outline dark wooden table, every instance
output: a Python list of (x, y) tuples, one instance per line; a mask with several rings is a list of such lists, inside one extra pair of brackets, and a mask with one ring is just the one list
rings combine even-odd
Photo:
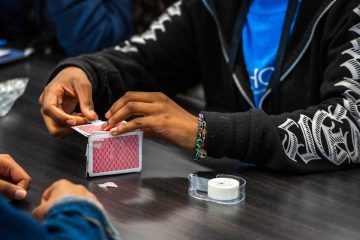
[[(192, 153), (153, 139), (145, 139), (143, 147), (143, 170), (141, 174), (132, 174), (86, 179), (85, 174), (85, 156), (86, 138), (76, 134), (63, 139), (55, 139), (49, 135), (40, 116), (37, 99), (42, 90), (49, 72), (56, 63), (53, 58), (33, 57), (28, 60), (0, 67), (0, 81), (17, 77), (28, 77), (30, 81), (25, 93), (16, 103), (8, 115), (0, 119), (0, 152), (11, 154), (32, 176), (33, 182), (26, 202), (14, 203), (18, 208), (29, 211), (38, 204), (42, 192), (54, 181), (61, 178), (66, 178), (76, 183), (85, 184), (104, 204), (114, 224), (121, 233), (124, 239), (162, 239), (166, 240), (175, 239), (328, 239), (360, 239), (360, 171), (357, 169), (308, 175), (291, 175), (282, 173), (242, 167), (236, 160), (226, 159), (209, 159), (199, 162), (192, 161)], [(189, 197), (187, 193), (188, 184), (187, 175), (197, 171), (215, 171), (223, 173), (234, 172), (247, 180), (245, 203), (233, 206), (226, 206), (198, 201)], [(104, 190), (96, 185), (107, 181), (114, 181), (120, 188)]]

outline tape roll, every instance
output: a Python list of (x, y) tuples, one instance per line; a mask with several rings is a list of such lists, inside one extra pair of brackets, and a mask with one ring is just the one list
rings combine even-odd
[(239, 181), (236, 180), (231, 178), (213, 178), (208, 181), (208, 197), (209, 197), (216, 200), (233, 200), (239, 197)]

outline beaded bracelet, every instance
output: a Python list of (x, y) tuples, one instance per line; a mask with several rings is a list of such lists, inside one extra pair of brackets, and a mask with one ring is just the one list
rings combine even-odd
[(205, 144), (205, 140), (207, 132), (206, 129), (206, 122), (203, 113), (200, 112), (199, 114), (198, 129), (196, 142), (196, 146), (194, 150), (194, 160), (196, 161), (200, 159), (198, 158), (205, 158), (207, 155), (207, 153), (205, 149), (204, 150)]

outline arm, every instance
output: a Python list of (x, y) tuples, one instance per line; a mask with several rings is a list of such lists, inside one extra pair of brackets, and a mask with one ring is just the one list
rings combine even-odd
[(1, 213), (0, 220), (0, 226), (2, 239), (26, 239), (30, 240), (47, 239), (90, 239), (99, 240), (112, 239), (120, 239), (119, 235), (111, 224), (105, 212), (95, 203), (85, 198), (74, 197), (67, 200), (61, 200), (52, 207), (50, 209), (46, 215), (44, 222), (41, 224), (26, 214), (14, 208), (2, 198), (0, 196), (0, 209)]
[[(351, 8), (346, 13), (342, 13), (341, 21), (327, 23), (324, 32), (329, 32), (326, 46), (322, 44), (326, 66), (319, 75), (323, 77), (321, 89), (321, 101), (318, 105), (310, 106), (306, 109), (275, 115), (269, 115), (261, 110), (251, 110), (247, 112), (229, 114), (205, 112), (208, 130), (205, 147), (210, 156), (219, 157), (225, 156), (253, 163), (263, 167), (299, 172), (311, 172), (322, 171), (353, 166), (358, 162), (359, 127), (356, 102), (359, 98), (359, 94), (356, 71), (348, 66), (350, 61), (357, 61), (354, 55), (359, 50), (357, 39), (359, 34), (354, 31), (348, 31), (360, 22), (359, 17)], [(166, 58), (180, 48), (166, 48), (166, 43), (162, 46), (165, 51), (161, 54), (154, 54), (149, 46), (158, 44), (162, 36), (167, 36), (168, 32), (158, 36), (157, 41), (149, 41), (142, 45), (132, 44), (122, 49), (128, 53), (115, 53), (110, 49), (97, 55), (80, 57), (80, 60), (67, 60), (54, 72), (55, 76), (66, 64), (75, 65), (83, 69), (92, 82), (95, 89), (95, 93), (104, 104), (114, 97), (114, 88), (121, 94), (127, 86), (144, 87), (150, 87), (158, 86), (166, 90), (173, 90), (190, 78), (176, 78), (186, 76), (181, 71), (185, 73), (196, 73), (196, 71), (188, 71), (180, 64), (186, 62), (182, 56), (189, 56), (187, 50), (194, 50), (190, 47), (178, 53), (179, 57), (174, 62)], [(108, 129), (116, 123), (128, 116), (146, 115), (141, 120), (131, 121), (130, 127), (112, 130), (114, 134), (121, 133), (138, 128), (154, 130), (158, 134), (178, 144), (179, 135), (169, 135), (175, 132), (167, 114), (161, 114), (163, 121), (159, 121), (155, 124), (145, 121), (145, 117), (159, 116), (158, 112), (164, 113), (169, 112), (169, 101), (158, 95), (155, 100), (151, 100), (152, 108), (144, 107), (144, 103), (148, 103), (153, 95), (146, 99), (135, 94), (120, 98), (110, 109), (110, 113), (106, 115), (110, 123)], [(195, 122), (192, 117), (184, 125), (191, 125), (189, 133), (182, 137), (182, 142), (190, 143), (184, 147), (194, 146), (193, 141), (196, 134), (194, 127)], [(167, 76), (162, 66), (172, 66), (171, 70), (175, 73), (176, 84), (168, 78), (161, 78), (162, 71)], [(147, 86), (147, 79), (156, 80), (153, 85)], [(179, 20), (183, 20), (186, 11), (183, 11)], [(143, 58), (136, 58), (145, 53)], [(339, 19), (337, 15), (331, 19)], [(178, 26), (175, 32), (182, 28)], [(145, 84), (139, 86), (135, 83)], [(183, 125), (178, 129), (179, 133)]]
[[(200, 76), (197, 61), (197, 52), (192, 23), (192, 17), (188, 6), (184, 3), (177, 2), (173, 5), (156, 21), (151, 25), (149, 29), (140, 36), (135, 36), (121, 45), (90, 55), (84, 55), (74, 58), (65, 59), (54, 69), (49, 78), (54, 80), (59, 79), (57, 76), (62, 70), (70, 66), (77, 67), (83, 70), (92, 84), (92, 89), (95, 102), (95, 108), (101, 117), (114, 102), (126, 92), (134, 90), (139, 91), (161, 91), (168, 95), (172, 95), (200, 82)], [(72, 78), (77, 78), (74, 74)], [(61, 76), (63, 79), (68, 77)]]
[(102, 49), (106, 47), (113, 46), (129, 37), (132, 31), (132, 9), (130, 0), (109, 0), (105, 1), (99, 0), (88, 0), (84, 1), (76, 0), (53, 0), (47, 2), (47, 13), (54, 27), (60, 44), (68, 55), (76, 55), (82, 53), (94, 52)]
[(10, 155), (4, 154), (0, 154), (0, 193), (6, 196), (7, 198), (12, 199), (21, 200), (25, 199), (26, 195), (27, 195), (27, 191), (32, 181), (29, 175), (25, 172), (23, 168), (20, 167)]
[(83, 185), (76, 185), (66, 180), (59, 180), (51, 185), (43, 194), (40, 205), (33, 210), (33, 215), (39, 220), (43, 220), (43, 226), (49, 239), (121, 239), (115, 229), (111, 224), (104, 210), (102, 205), (92, 193), (87, 190)]
[[(42, 226), (31, 217), (13, 208), (0, 196), (0, 226), (2, 239), (84, 239), (119, 239), (119, 236), (114, 228), (113, 228), (104, 211), (101, 204), (94, 195), (81, 185), (75, 185), (65, 180), (60, 180), (49, 187), (44, 193), (42, 197), (41, 204), (34, 210), (33, 214), (40, 220), (46, 219)], [(0, 193), (4, 193), (7, 197), (21, 200), (26, 197), (26, 189), (28, 189), (31, 179), (26, 173), (9, 155), (0, 154)], [(20, 195), (18, 191), (22, 191)]]
[(306, 173), (359, 166), (360, 158), (359, 151), (360, 135), (358, 102), (360, 98), (360, 86), (358, 81), (360, 77), (356, 71), (358, 65), (359, 33), (355, 28), (360, 22), (360, 16), (353, 10), (357, 4), (350, 4), (343, 2), (336, 6), (330, 12), (324, 27), (323, 34), (319, 33), (323, 40), (322, 45), (324, 55), (320, 57), (324, 66), (319, 67), (319, 78), (322, 78), (320, 89), (321, 102), (307, 108), (277, 115), (269, 115), (262, 111), (254, 109), (244, 113), (224, 114), (205, 112), (208, 125), (208, 135), (206, 141), (206, 149), (210, 155), (217, 157), (227, 156), (256, 164), (261, 167)]
[[(318, 105), (314, 105), (307, 108), (275, 115), (270, 115), (261, 110), (257, 109), (239, 113), (226, 113), (204, 112), (207, 123), (207, 136), (205, 142), (205, 148), (210, 156), (217, 157), (229, 157), (252, 163), (262, 167), (287, 171), (308, 173), (356, 166), (360, 161), (359, 147), (360, 143), (360, 114), (357, 106), (360, 98), (360, 74), (355, 70), (358, 66), (360, 34), (356, 27), (360, 22), (360, 15), (352, 10), (356, 5), (347, 4), (348, 12), (344, 14), (344, 8), (338, 6), (330, 13), (336, 16), (329, 16), (323, 31), (319, 35), (329, 39), (322, 40), (324, 56), (320, 57), (325, 66), (318, 70), (323, 79), (320, 87), (321, 101)], [(110, 109), (106, 115), (109, 126), (105, 128), (115, 134), (138, 129), (153, 130), (156, 134), (184, 147), (193, 148), (195, 143), (194, 138), (196, 134), (196, 121), (177, 110), (172, 113), (175, 108), (159, 97), (153, 100), (153, 96), (141, 97), (139, 93), (131, 93), (120, 98)], [(129, 116), (138, 116), (146, 115), (114, 129), (110, 129), (114, 124)], [(182, 126), (177, 125), (176, 119), (183, 119)], [(343, 19), (338, 20), (339, 13), (340, 8)], [(157, 110), (160, 103), (163, 110)]]
[(120, 239), (120, 238), (117, 232), (110, 222), (104, 210), (95, 203), (86, 198), (74, 197), (62, 199), (52, 207), (46, 214), (45, 219), (42, 225), (45, 229), (50, 239)]
[(1, 239), (27, 239), (31, 240), (42, 239), (47, 239), (45, 229), (34, 219), (27, 215), (17, 210), (13, 207), (4, 199), (0, 196), (0, 210), (1, 214), (0, 219)]
[[(200, 81), (196, 44), (194, 42), (194, 33), (191, 14), (189, 10), (190, 6), (178, 2), (169, 8), (148, 30), (140, 36), (135, 36), (129, 41), (112, 49), (107, 49), (97, 54), (87, 55), (67, 59), (60, 63), (50, 76), (51, 82), (47, 85), (39, 99), (42, 115), (49, 132), (55, 136), (63, 136), (71, 132), (70, 126), (85, 123), (88, 119), (92, 120), (97, 118), (96, 114), (91, 113), (95, 109), (101, 118), (112, 104), (126, 92), (130, 90), (151, 91), (161, 91), (171, 95), (190, 87)], [(81, 113), (73, 113), (79, 103)], [(94, 96), (95, 103), (93, 103), (92, 96)]]

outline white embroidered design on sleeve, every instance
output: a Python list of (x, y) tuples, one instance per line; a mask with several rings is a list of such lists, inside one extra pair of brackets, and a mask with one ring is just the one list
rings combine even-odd
[[(360, 80), (360, 64), (358, 60), (360, 59), (360, 38), (356, 38), (350, 42), (352, 47), (342, 52), (343, 55), (349, 55), (351, 58), (339, 66), (344, 67), (350, 72), (352, 77), (348, 78), (344, 77), (343, 81), (336, 83), (335, 86), (341, 86), (347, 89), (343, 94), (343, 105), (329, 106), (327, 110), (317, 110), (312, 118), (301, 114), (297, 122), (289, 118), (278, 127), (286, 132), (282, 142), (285, 154), (292, 160), (296, 162), (301, 159), (306, 164), (311, 161), (325, 158), (335, 165), (339, 165), (345, 162), (351, 162), (356, 163), (360, 162), (360, 83), (356, 80)], [(348, 30), (360, 35), (360, 23), (352, 27)], [(360, 17), (360, 5), (352, 11)], [(297, 135), (294, 133), (303, 133)]]
[(150, 25), (149, 29), (140, 35), (135, 35), (131, 37), (130, 41), (126, 41), (120, 45), (115, 46), (115, 50), (121, 51), (126, 53), (127, 52), (138, 52), (138, 48), (134, 45), (131, 44), (133, 43), (144, 44), (149, 40), (157, 41), (157, 34), (160, 32), (165, 33), (166, 29), (164, 24), (167, 22), (171, 22), (172, 21), (172, 17), (177, 16), (181, 16), (181, 1), (178, 1), (169, 7), (166, 12), (161, 15), (161, 16)]

